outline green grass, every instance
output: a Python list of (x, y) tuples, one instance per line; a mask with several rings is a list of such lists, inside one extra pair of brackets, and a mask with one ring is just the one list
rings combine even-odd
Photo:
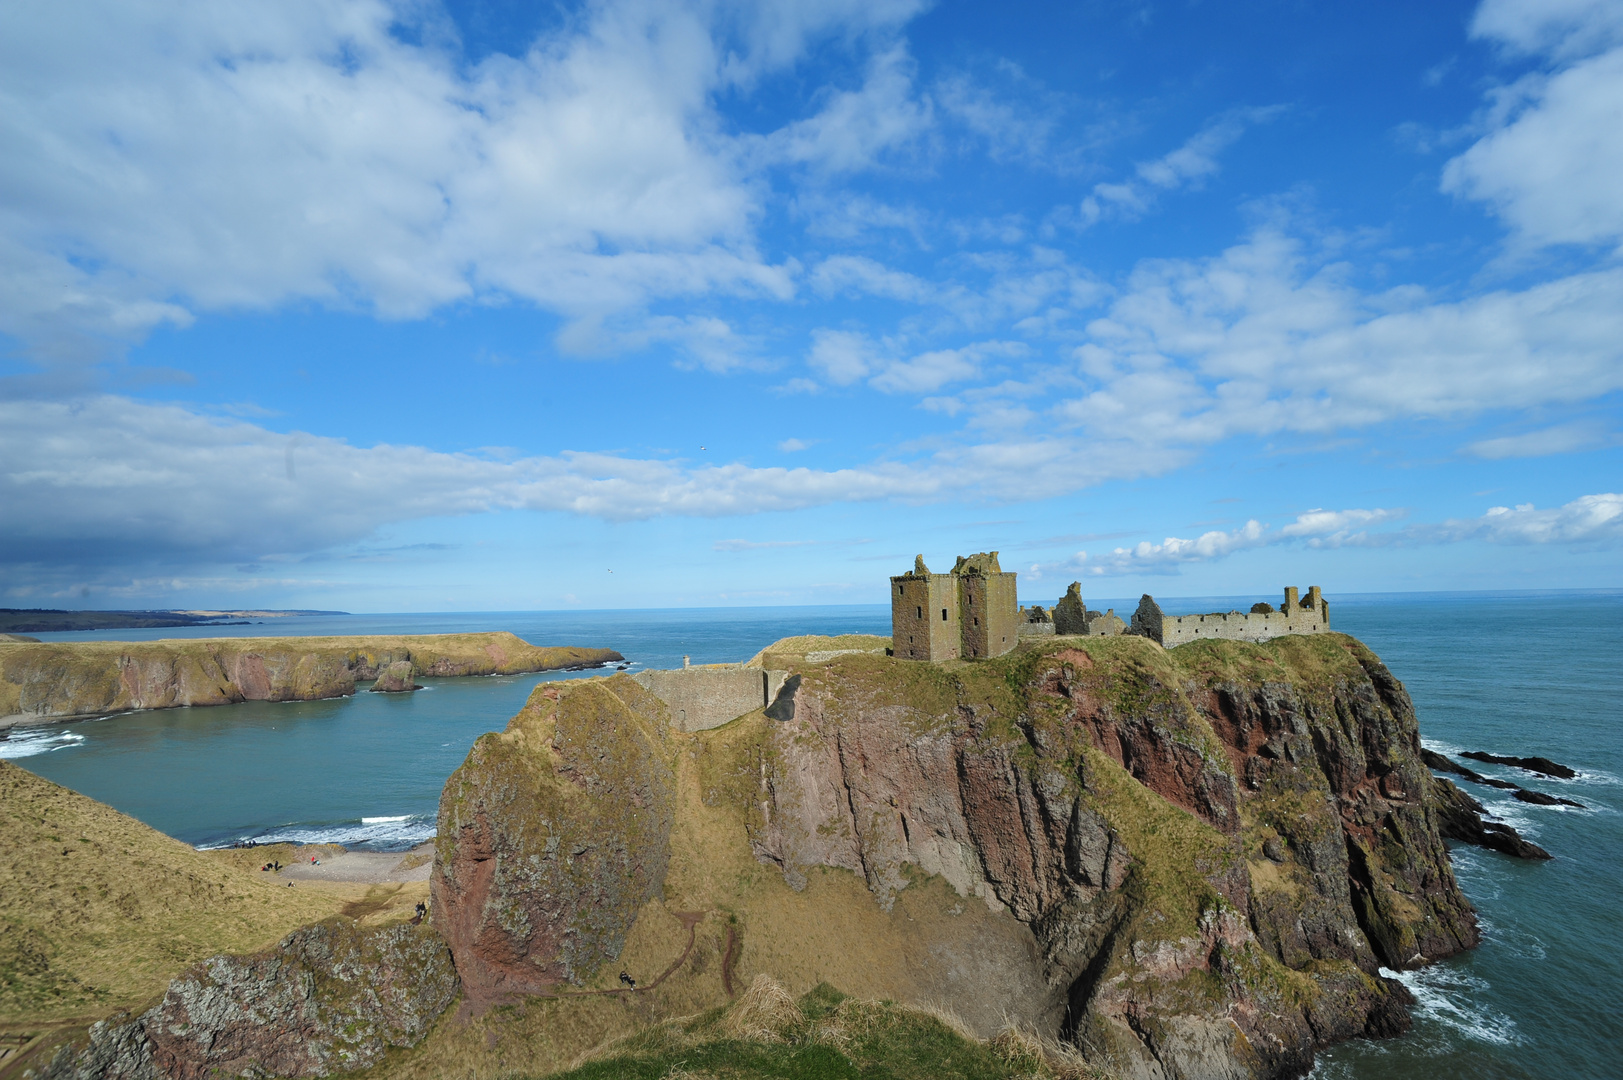
[(1098, 1074), (1073, 1059), (1049, 1061), (1036, 1038), (1003, 1036), (986, 1043), (974, 1038), (950, 1015), (887, 1002), (852, 999), (823, 983), (793, 1002), (777, 984), (760, 980), (736, 1003), (689, 1018), (663, 1023), (601, 1049), (582, 1065), (554, 1075), (554, 1080), (742, 1080), (753, 1077), (780, 1080), (1013, 1080), (1017, 1078), (1079, 1078)]

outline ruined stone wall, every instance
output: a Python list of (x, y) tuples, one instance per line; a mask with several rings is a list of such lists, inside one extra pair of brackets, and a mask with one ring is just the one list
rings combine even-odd
[(1237, 611), (1176, 616), (1165, 616), (1151, 597), (1145, 595), (1134, 618), (1134, 631), (1150, 637), (1169, 648), (1192, 641), (1216, 638), (1260, 642), (1287, 635), (1324, 633), (1330, 630), (1328, 606), (1318, 587), (1313, 586), (1305, 600), (1298, 600), (1298, 590), (1294, 587), (1285, 588), (1283, 609), (1278, 611), (1241, 613)]
[(769, 704), (783, 684), (786, 675), (783, 671), (751, 669), (730, 665), (708, 665), (681, 669), (644, 671), (631, 676), (670, 708), (672, 726), (686, 732), (709, 730)]
[(1090, 612), (1086, 624), (1086, 636), (1117, 636), (1126, 632), (1127, 624), (1111, 608), (1104, 613)]

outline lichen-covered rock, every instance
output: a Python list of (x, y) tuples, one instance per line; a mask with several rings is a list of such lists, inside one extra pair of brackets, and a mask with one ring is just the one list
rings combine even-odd
[(779, 865), (793, 887), (816, 865), (845, 867), (865, 877), (882, 906), (908, 885), (905, 864), (943, 876), (965, 895), (978, 895), (1029, 923), (1043, 952), (1051, 995), (1042, 1015), (1022, 1018), (1073, 1040), (1125, 1077), (1287, 1077), (1306, 1073), (1316, 1047), (1361, 1034), (1388, 1035), (1407, 1027), (1408, 992), (1377, 969), (1411, 967), (1454, 954), (1478, 941), (1473, 909), (1457, 887), (1439, 831), (1432, 777), (1421, 762), (1416, 720), (1407, 693), (1371, 652), (1343, 634), (1254, 644), (1207, 641), (1168, 652), (1138, 637), (1090, 639), (1084, 647), (1058, 642), (977, 664), (919, 665), (866, 657), (804, 667), (791, 721), (766, 725), (734, 765), (737, 799), (758, 856)]
[(173, 980), (160, 1003), (135, 1018), (124, 1013), (93, 1025), (84, 1041), (63, 1046), (37, 1075), (40, 1080), (194, 1080), (223, 1075), (317, 1078), (376, 1065), (388, 1048), (415, 1046), (456, 996), (457, 980), (447, 945), (431, 928), (400, 923), (366, 930), (346, 920), (337, 919), (296, 930), (270, 952), (246, 957), (216, 956)]
[(669, 721), (661, 702), (625, 675), (606, 680), (543, 684), (502, 733), (482, 736), (442, 791), (432, 888), (434, 923), (449, 940), (469, 1003), (478, 1008), (520, 994), (543, 992), (561, 982), (583, 983), (608, 959), (617, 957), (640, 907), (661, 892), (669, 860), (675, 779), (668, 758)]
[(415, 682), (413, 663), (409, 660), (398, 660), (380, 669), (371, 691), (383, 693), (394, 693), (414, 691), (420, 688)]

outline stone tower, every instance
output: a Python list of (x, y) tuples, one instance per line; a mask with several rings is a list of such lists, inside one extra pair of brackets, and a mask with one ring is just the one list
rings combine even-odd
[(1019, 620), (1015, 573), (1001, 572), (996, 551), (959, 558), (951, 573), (933, 574), (919, 555), (911, 573), (892, 577), (893, 653), (898, 658), (933, 661), (992, 657), (1010, 652), (1017, 643)]

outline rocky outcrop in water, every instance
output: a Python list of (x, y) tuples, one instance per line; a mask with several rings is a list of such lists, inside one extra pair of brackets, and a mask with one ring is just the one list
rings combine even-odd
[(354, 694), (357, 682), (375, 679), (394, 664), (409, 664), (411, 676), (438, 677), (525, 673), (621, 660), (615, 650), (533, 646), (508, 632), (471, 634), (302, 638), (229, 638), (144, 642), (0, 643), (0, 728), (20, 723), (46, 723), (130, 710), (229, 704), (244, 701), (316, 700)]
[(415, 682), (413, 666), (411, 660), (399, 660), (380, 669), (371, 691), (382, 693), (398, 693), (414, 691), (421, 688)]
[(399, 924), (365, 930), (346, 920), (334, 920), (297, 930), (268, 953), (245, 957), (218, 956), (175, 979), (159, 1003), (135, 1018), (125, 1013), (93, 1025), (86, 1039), (63, 1046), (36, 1075), (39, 1080), (197, 1080), (217, 1076), (323, 1077), (374, 1066), (389, 1048), (415, 1046), (457, 995), (457, 980), (446, 943), (428, 927)]
[(608, 680), (540, 686), (503, 733), (482, 736), (443, 790), (439, 812), (436, 857), (431, 883), (434, 923), (450, 942), (469, 1004), (475, 1008), (589, 979), (605, 961), (617, 957), (641, 905), (660, 894), (670, 856), (674, 777), (665, 755), (669, 731), (662, 704), (628, 676)]
[(1511, 766), (1535, 773), (1539, 775), (1556, 777), (1564, 779), (1574, 779), (1578, 773), (1570, 767), (1554, 762), (1550, 759), (1541, 756), (1521, 757), (1517, 756), (1497, 755), (1481, 751), (1467, 751), (1460, 756), (1486, 763)]

